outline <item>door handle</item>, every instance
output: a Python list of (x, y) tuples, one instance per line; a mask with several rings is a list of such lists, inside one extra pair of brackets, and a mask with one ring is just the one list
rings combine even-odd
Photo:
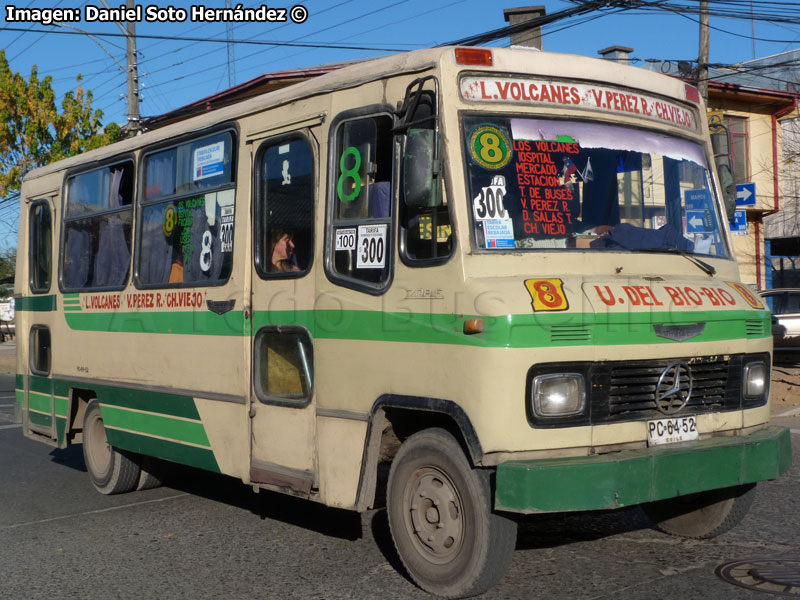
[(208, 309), (213, 312), (220, 315), (224, 314), (230, 311), (234, 308), (235, 304), (235, 299), (230, 299), (228, 300), (218, 301), (210, 300), (206, 300), (206, 304)]

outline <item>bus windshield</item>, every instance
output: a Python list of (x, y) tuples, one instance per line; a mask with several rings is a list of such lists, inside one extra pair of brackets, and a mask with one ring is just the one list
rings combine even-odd
[(476, 246), (489, 251), (567, 248), (606, 251), (677, 251), (719, 258), (729, 256), (721, 228), (724, 222), (718, 211), (702, 146), (686, 139), (642, 129), (591, 122), (479, 115), (463, 117), (466, 171)]

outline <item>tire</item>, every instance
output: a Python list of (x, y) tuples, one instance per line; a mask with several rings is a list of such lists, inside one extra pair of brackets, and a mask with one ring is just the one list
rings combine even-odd
[(128, 455), (108, 444), (102, 417), (97, 399), (88, 402), (84, 416), (83, 429), (83, 454), (91, 482), (98, 491), (103, 494), (114, 494), (127, 492), (136, 489), (140, 476), (140, 467)]
[(391, 534), (399, 556), (409, 575), (418, 586), (431, 593), (446, 598), (464, 598), (482, 593), (499, 581), (506, 571), (515, 547), (517, 522), (491, 511), (491, 489), (488, 470), (472, 469), (458, 442), (444, 429), (428, 429), (411, 436), (402, 445), (391, 466), (387, 492), (387, 512)]
[(725, 533), (740, 523), (749, 510), (755, 498), (756, 484), (748, 484), (659, 501), (643, 505), (643, 509), (660, 530), (668, 534), (695, 539), (709, 539)]
[(161, 461), (150, 456), (144, 455), (136, 455), (136, 462), (141, 470), (136, 488), (137, 491), (155, 488), (163, 484), (166, 468), (165, 464)]

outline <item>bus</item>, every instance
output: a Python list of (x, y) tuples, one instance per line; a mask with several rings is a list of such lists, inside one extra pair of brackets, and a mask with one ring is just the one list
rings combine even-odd
[(757, 482), (778, 478), (792, 463), (789, 432), (768, 424), (772, 349), (769, 311), (739, 276), (701, 99), (696, 89), (677, 79), (599, 59), (518, 49), (444, 47), (360, 62), (31, 171), (23, 180), (15, 291), (18, 337), (17, 399), (25, 436), (63, 448), (81, 442), (91, 484), (106, 495), (158, 486), (165, 465), (176, 463), (228, 475), (248, 485), (354, 511), (385, 507), (393, 541), (411, 580), (431, 594), (452, 598), (476, 595), (498, 582), (512, 557), (518, 522), (528, 514), (613, 509), (640, 504), (661, 531), (691, 538), (713, 537), (737, 525), (752, 504)]

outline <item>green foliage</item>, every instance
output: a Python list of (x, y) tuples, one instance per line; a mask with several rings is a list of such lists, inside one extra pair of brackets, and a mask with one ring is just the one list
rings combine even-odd
[(19, 189), (24, 175), (32, 169), (66, 157), (105, 145), (120, 138), (119, 126), (109, 126), (101, 133), (102, 110), (91, 110), (92, 93), (83, 89), (80, 85), (66, 94), (58, 111), (51, 77), (39, 78), (37, 67), (33, 66), (28, 80), (11, 70), (4, 50), (0, 50), (0, 198), (6, 198), (9, 193)]
[(9, 278), (13, 278), (15, 273), (16, 259), (16, 248), (12, 248), (7, 250), (0, 252), (0, 300), (9, 297), (13, 294), (13, 280), (7, 283), (3, 283)]

